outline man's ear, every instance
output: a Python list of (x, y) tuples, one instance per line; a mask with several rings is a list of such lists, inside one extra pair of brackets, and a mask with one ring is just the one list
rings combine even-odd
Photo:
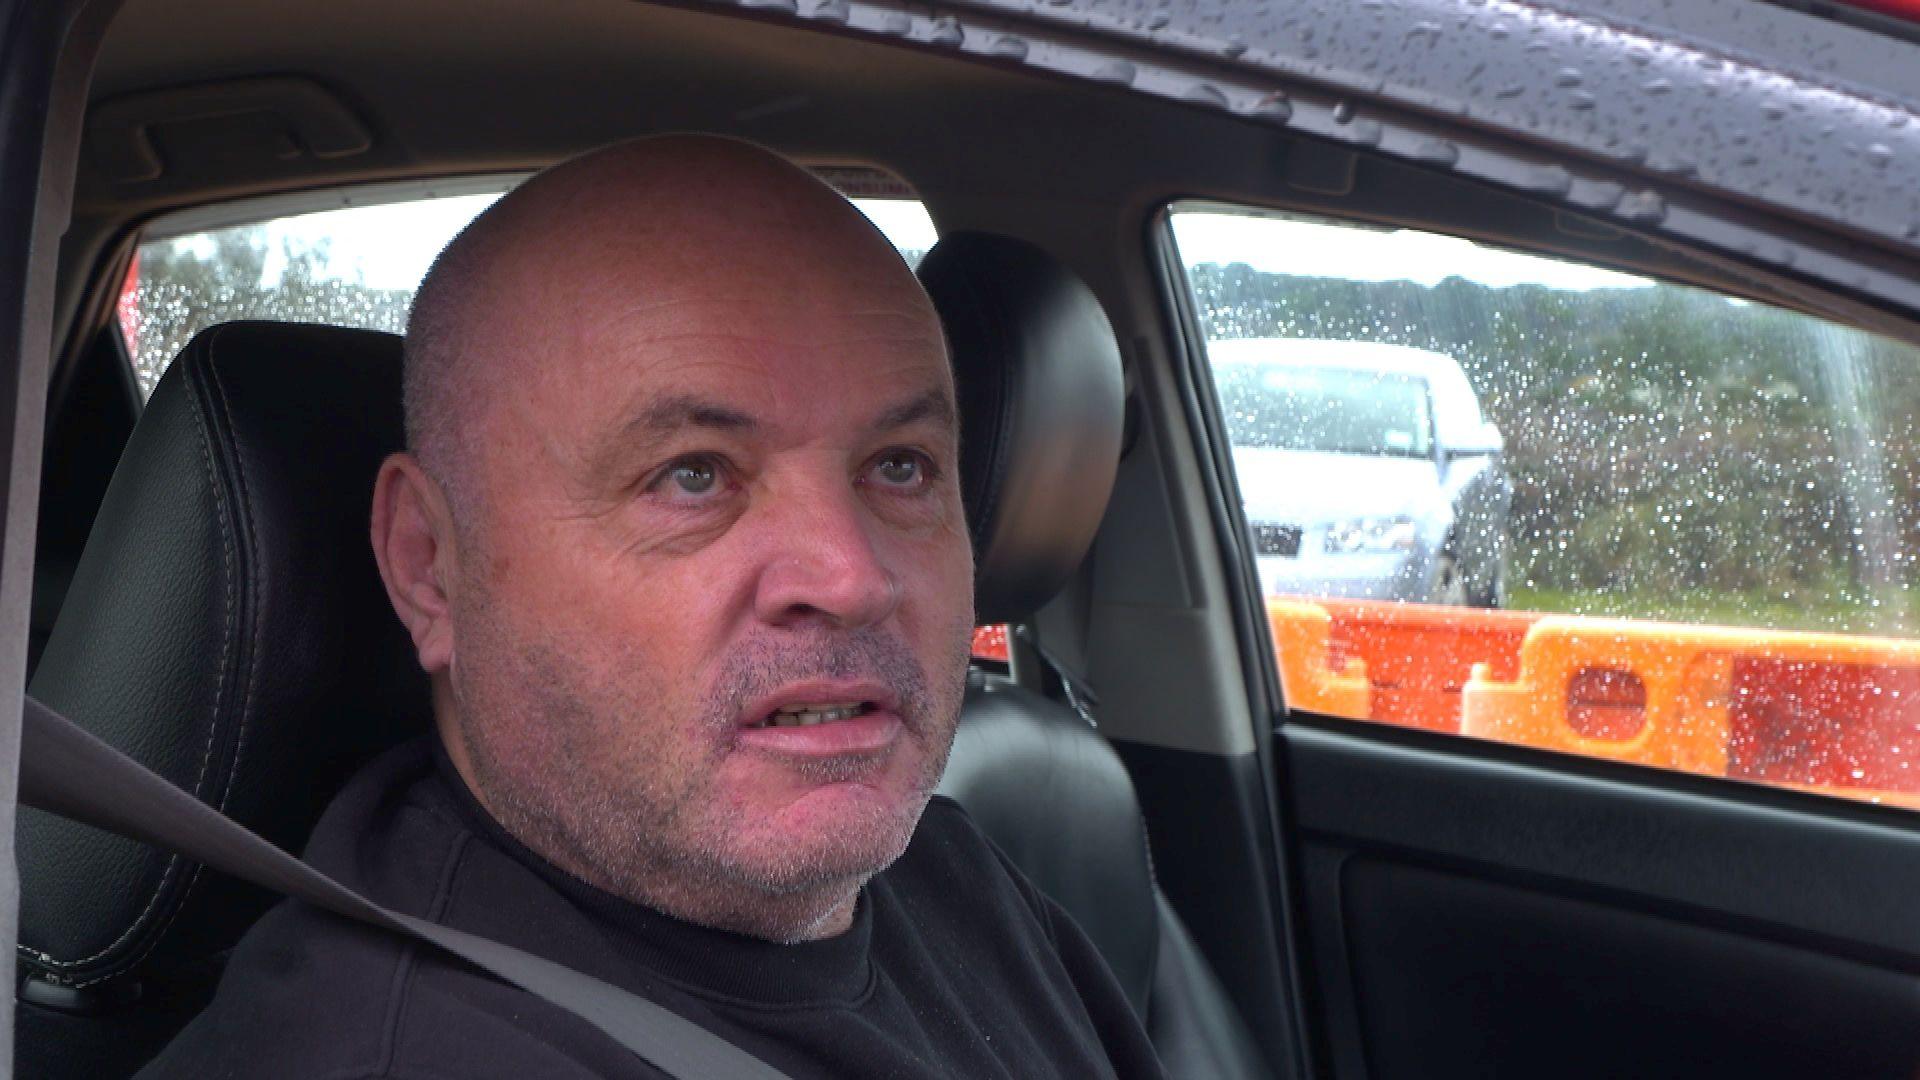
[(442, 490), (411, 455), (397, 452), (383, 461), (374, 490), (370, 536), (378, 567), (392, 606), (413, 640), (421, 667), (431, 676), (446, 670), (452, 661), (454, 645), (449, 588), (456, 558), (452, 517)]

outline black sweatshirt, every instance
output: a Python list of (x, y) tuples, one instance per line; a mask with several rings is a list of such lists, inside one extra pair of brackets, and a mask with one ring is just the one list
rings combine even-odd
[[(389, 753), (355, 777), (323, 817), (305, 854), (308, 862), (382, 904), (524, 949), (643, 996), (699, 1023), (797, 1079), (859, 1077), (1157, 1077), (1162, 1073), (1140, 1023), (1095, 947), (1059, 908), (1022, 879), (954, 802), (932, 800), (905, 855), (862, 890), (850, 930), (830, 939), (784, 946), (686, 923), (599, 891), (547, 863), (507, 835), (478, 805), (429, 738)], [(141, 1075), (145, 1077), (407, 1078), (660, 1077), (586, 1021), (422, 946), (288, 900), (269, 913), (238, 945), (212, 1004)]]

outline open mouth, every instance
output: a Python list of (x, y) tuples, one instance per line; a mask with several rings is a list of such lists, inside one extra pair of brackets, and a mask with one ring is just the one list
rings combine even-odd
[(757, 722), (748, 724), (749, 728), (803, 727), (848, 720), (871, 713), (877, 707), (871, 702), (864, 701), (844, 704), (810, 704), (787, 706), (775, 710)]

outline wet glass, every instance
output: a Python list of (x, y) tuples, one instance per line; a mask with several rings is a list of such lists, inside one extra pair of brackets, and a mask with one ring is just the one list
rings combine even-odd
[[(1176, 207), (1171, 225), (1201, 325), (1291, 707), (1920, 807), (1920, 567), (1920, 349), (1829, 322), (1704, 290), (1424, 232), (1192, 204)], [(1312, 362), (1316, 350), (1340, 355), (1332, 376)]]
[[(149, 396), (172, 359), (200, 330), (229, 320), (260, 319), (326, 324), (403, 333), (413, 295), (436, 255), (469, 222), (504, 192), (413, 200), (292, 215), (254, 223), (151, 238), (140, 245), (123, 288), (117, 313), (142, 398)], [(912, 266), (937, 237), (923, 205), (914, 199), (858, 198), (849, 200), (874, 222)]]

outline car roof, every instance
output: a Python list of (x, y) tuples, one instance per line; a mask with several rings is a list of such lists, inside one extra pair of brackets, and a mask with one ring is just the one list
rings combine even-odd
[(1208, 358), (1217, 365), (1262, 364), (1305, 366), (1398, 374), (1426, 378), (1462, 373), (1459, 362), (1445, 353), (1410, 346), (1370, 341), (1276, 337), (1272, 338), (1217, 339), (1207, 342)]

